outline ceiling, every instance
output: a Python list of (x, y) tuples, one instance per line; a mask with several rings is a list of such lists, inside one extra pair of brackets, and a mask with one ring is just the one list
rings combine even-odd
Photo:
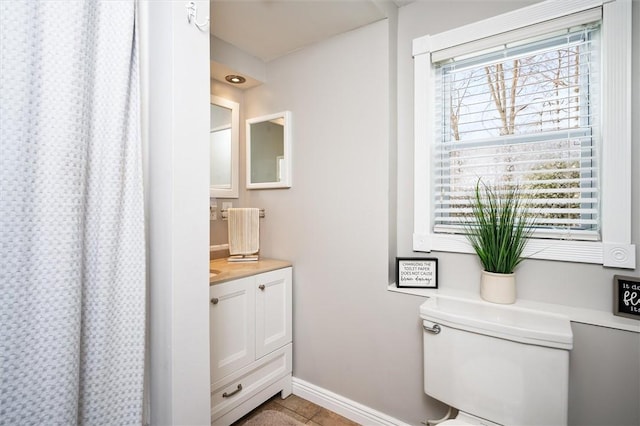
[(263, 61), (267, 62), (311, 44), (383, 19), (387, 17), (385, 6), (399, 7), (415, 0), (394, 0), (390, 2), (382, 0), (211, 0), (211, 34), (216, 37)]

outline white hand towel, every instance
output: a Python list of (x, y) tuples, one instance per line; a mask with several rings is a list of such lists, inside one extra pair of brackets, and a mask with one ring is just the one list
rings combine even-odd
[(256, 254), (259, 250), (259, 208), (229, 208), (227, 213), (228, 215), (228, 234), (230, 255), (249, 255)]

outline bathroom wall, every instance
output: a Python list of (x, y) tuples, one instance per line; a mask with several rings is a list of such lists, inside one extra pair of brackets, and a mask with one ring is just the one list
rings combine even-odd
[(417, 311), (422, 298), (394, 294), (385, 290), (388, 282), (389, 126), (389, 59), (389, 23), (385, 20), (308, 47), (267, 64), (268, 83), (244, 93), (247, 117), (288, 109), (292, 112), (293, 186), (289, 189), (248, 191), (248, 205), (266, 208), (266, 216), (261, 223), (261, 248), (265, 256), (287, 259), (293, 262), (294, 376), (411, 423), (418, 424), (430, 413), (435, 417), (444, 411), (443, 406), (422, 393), (421, 337)]
[[(267, 64), (267, 83), (244, 93), (245, 116), (255, 116), (287, 109), (293, 112), (293, 188), (245, 192), (245, 204), (265, 208), (267, 217), (261, 223), (262, 255), (292, 260), (294, 266), (294, 376), (415, 425), (429, 418), (439, 418), (445, 411), (444, 406), (422, 393), (422, 343), (418, 308), (424, 298), (387, 291), (389, 257), (417, 255), (411, 249), (413, 216), (413, 69), (410, 40), (426, 34), (433, 34), (530, 4), (532, 1), (417, 1), (399, 9), (398, 22), (384, 20), (306, 48)], [(569, 419), (573, 425), (640, 425), (640, 334), (574, 323), (575, 349), (572, 353)], [(611, 311), (611, 277), (618, 272), (638, 276), (638, 271), (611, 270), (594, 265), (531, 260), (524, 263), (519, 272), (519, 296), (526, 299)], [(440, 259), (440, 286), (474, 291), (480, 267), (474, 255), (431, 253)], [(640, 217), (639, 136), (640, 87), (636, 78), (634, 89), (633, 168), (633, 218)], [(639, 40), (639, 4), (634, 3), (634, 40)], [(634, 45), (634, 75), (639, 75), (640, 44)], [(638, 222), (633, 223), (633, 243), (640, 244)], [(397, 83), (389, 65), (397, 57)], [(389, 100), (397, 92), (397, 114)], [(397, 155), (397, 167), (388, 164)], [(397, 118), (397, 141), (393, 130)], [(397, 25), (397, 45), (393, 42)]]
[[(148, 370), (147, 380), (149, 405), (148, 422), (155, 425), (204, 425), (210, 423), (209, 336), (207, 328), (209, 311), (208, 288), (202, 284), (207, 282), (207, 242), (208, 148), (209, 111), (207, 94), (209, 90), (207, 56), (209, 49), (208, 37), (192, 25), (186, 25), (184, 5), (177, 2), (140, 2), (140, 49), (142, 93), (142, 132), (145, 157), (145, 192), (148, 256)], [(199, 12), (209, 15), (209, 4), (205, 1), (195, 1)]]
[[(587, 425), (605, 424), (609, 425), (640, 424), (640, 334), (573, 323), (575, 349), (571, 354), (570, 398), (569, 419), (571, 424)], [(518, 269), (518, 296), (525, 299), (612, 312), (612, 279), (615, 274), (638, 275), (638, 270), (621, 270), (586, 264), (533, 260), (527, 260)], [(494, 3), (484, 2), (417, 2), (400, 9), (399, 28), (399, 75), (412, 75), (413, 67), (410, 52), (411, 40), (424, 34), (434, 34), (480, 18), (478, 9)], [(400, 81), (399, 91), (398, 242), (398, 255), (412, 255), (413, 193), (413, 106), (413, 87), (410, 81)], [(441, 282), (449, 288), (473, 291), (477, 288), (479, 264), (476, 256), (433, 252), (440, 262)], [(633, 98), (633, 166), (632, 190), (633, 194), (633, 243), (640, 247), (640, 230), (637, 219), (640, 215), (640, 177), (638, 171), (640, 167), (640, 130), (637, 117), (640, 113), (640, 99), (637, 77), (634, 81)], [(633, 2), (634, 41), (640, 40), (640, 2)], [(640, 75), (640, 43), (633, 45), (633, 75)]]

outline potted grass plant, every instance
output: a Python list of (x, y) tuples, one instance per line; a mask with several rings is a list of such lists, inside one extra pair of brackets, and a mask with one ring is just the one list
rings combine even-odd
[(522, 255), (528, 240), (532, 233), (534, 217), (527, 210), (519, 185), (509, 184), (498, 186), (490, 186), (478, 180), (473, 194), (469, 200), (471, 207), (471, 221), (465, 223), (466, 236), (480, 260), (484, 269), (481, 276), (480, 294), (483, 299), (490, 302), (506, 304), (514, 303), (516, 299), (515, 270), (524, 258)]

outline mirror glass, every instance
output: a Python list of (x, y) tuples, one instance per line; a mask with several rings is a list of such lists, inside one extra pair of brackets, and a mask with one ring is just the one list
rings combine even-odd
[(210, 197), (219, 198), (238, 198), (238, 170), (239, 124), (239, 103), (215, 96), (211, 96), (210, 119)]
[(286, 188), (291, 187), (291, 114), (288, 110), (279, 113), (248, 119), (246, 132), (247, 152), (247, 188), (251, 189), (270, 188)]

